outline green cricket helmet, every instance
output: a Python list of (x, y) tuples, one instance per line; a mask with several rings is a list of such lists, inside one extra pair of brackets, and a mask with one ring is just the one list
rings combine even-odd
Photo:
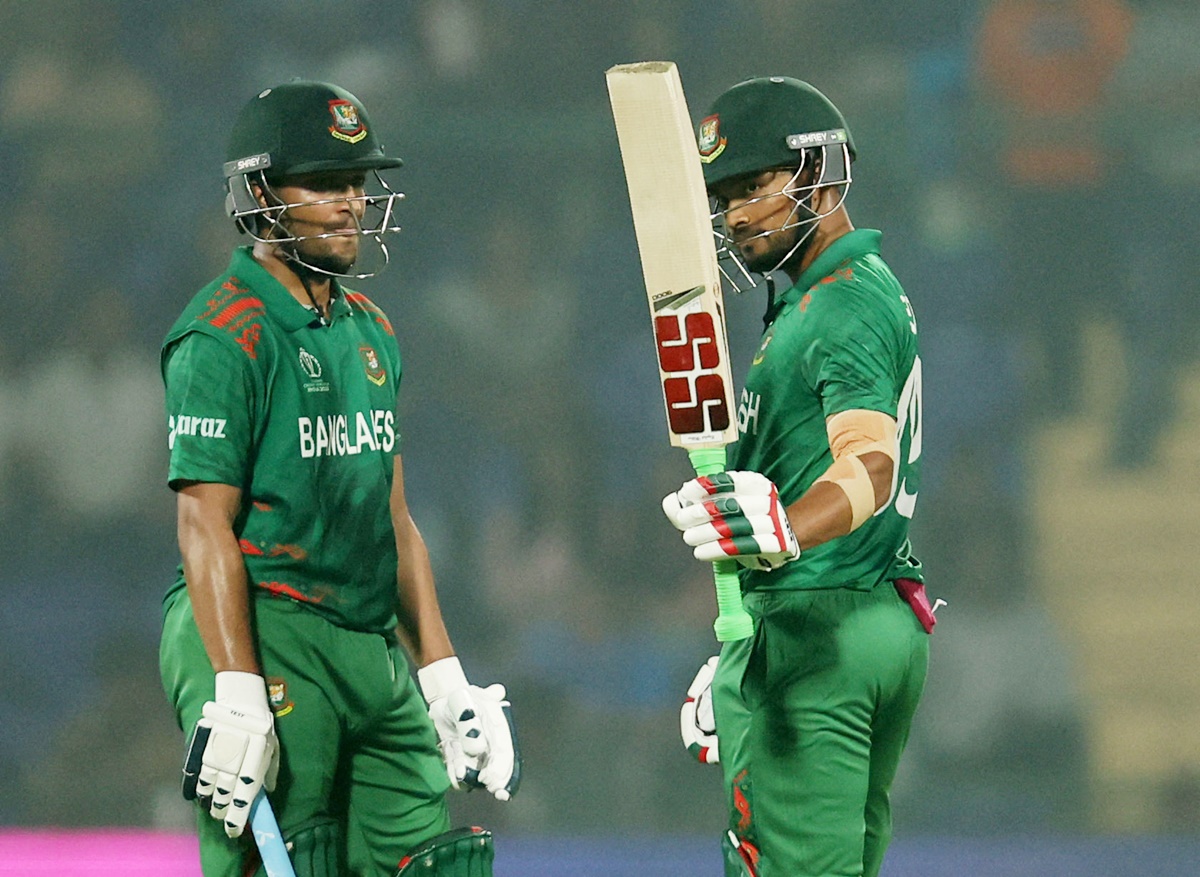
[(400, 230), (393, 216), (395, 202), (405, 196), (388, 185), (379, 171), (403, 165), (399, 158), (386, 155), (365, 107), (353, 94), (331, 83), (298, 79), (262, 91), (241, 107), (230, 136), (224, 168), (227, 189), (226, 210), (240, 230), (259, 240), (285, 245), (285, 255), (302, 264), (306, 264), (296, 253), (296, 243), (330, 235), (295, 236), (285, 227), (287, 209), (301, 205), (284, 203), (274, 188), (291, 176), (325, 172), (362, 171), (368, 180), (362, 195), (328, 200), (364, 202), (365, 211), (358, 233), (379, 246), (384, 262), (377, 271), (350, 274), (307, 265), (318, 272), (357, 277), (371, 276), (387, 264), (388, 254), (382, 236)]
[(838, 151), (844, 148), (847, 161), (831, 160), (825, 174), (827, 186), (849, 178), (849, 161), (856, 158), (856, 149), (843, 115), (827, 97), (810, 84), (790, 77), (773, 76), (750, 79), (733, 86), (718, 97), (699, 127), (698, 145), (706, 183), (709, 187), (728, 179), (772, 168), (795, 166), (803, 161), (805, 151), (811, 149)]
[[(843, 115), (827, 97), (809, 83), (791, 77), (773, 76), (749, 79), (731, 87), (717, 98), (698, 127), (698, 146), (705, 182), (711, 192), (717, 185), (736, 178), (754, 175), (770, 169), (795, 168), (794, 175), (781, 194), (793, 200), (793, 211), (783, 227), (762, 232), (762, 236), (793, 228), (805, 228), (794, 245), (773, 267), (763, 271), (759, 265), (750, 270), (768, 275), (807, 249), (816, 223), (842, 205), (851, 180), (851, 163), (856, 157), (856, 148)], [(721, 242), (720, 256), (733, 260), (742, 276), (755, 285), (726, 232), (723, 210), (714, 210), (714, 219)], [(812, 196), (819, 188), (839, 186), (840, 197), (834, 206), (819, 214), (812, 209)], [(726, 274), (737, 289), (739, 284)]]

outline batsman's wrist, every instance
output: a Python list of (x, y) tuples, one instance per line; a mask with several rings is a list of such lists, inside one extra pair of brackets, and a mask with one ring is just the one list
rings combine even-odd
[(265, 682), (261, 675), (239, 671), (222, 671), (215, 674), (215, 694), (214, 699), (217, 703), (229, 706), (236, 706), (243, 709), (252, 708), (262, 715), (270, 715)]
[(451, 691), (469, 686), (460, 662), (456, 655), (434, 661), (417, 670), (418, 681), (427, 704), (445, 696)]

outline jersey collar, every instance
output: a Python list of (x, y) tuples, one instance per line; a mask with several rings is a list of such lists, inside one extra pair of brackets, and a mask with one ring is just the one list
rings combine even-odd
[(782, 297), (783, 301), (790, 304), (795, 302), (808, 290), (823, 278), (832, 274), (843, 263), (853, 258), (871, 254), (879, 255), (880, 251), (881, 232), (873, 229), (856, 229), (838, 238), (829, 245), (800, 276), (797, 281)]
[[(251, 246), (235, 248), (227, 272), (236, 277), (255, 291), (263, 301), (266, 309), (285, 330), (292, 332), (312, 325), (316, 319), (314, 312), (297, 301), (277, 279), (253, 258)], [(330, 322), (349, 314), (351, 309), (340, 283), (333, 278), (333, 296), (330, 309)]]

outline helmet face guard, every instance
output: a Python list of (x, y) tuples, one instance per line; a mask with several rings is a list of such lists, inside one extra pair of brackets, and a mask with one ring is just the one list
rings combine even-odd
[[(788, 198), (793, 204), (788, 216), (780, 227), (766, 230), (735, 243), (728, 231), (726, 216), (728, 211), (720, 208), (715, 198), (711, 199), (711, 215), (717, 247), (718, 265), (724, 278), (734, 292), (741, 293), (758, 285), (755, 273), (765, 277), (781, 269), (791, 260), (808, 248), (817, 223), (840, 208), (844, 202), (852, 181), (850, 150), (844, 141), (819, 147), (805, 148), (798, 151), (799, 164), (781, 191), (740, 202), (739, 208), (777, 198)], [(766, 237), (794, 229), (803, 229), (790, 249), (771, 267), (765, 270), (751, 269), (739, 253), (737, 244)], [(820, 212), (813, 210), (813, 196), (819, 189), (837, 186), (839, 197), (833, 205)]]
[[(257, 241), (277, 246), (284, 258), (309, 271), (332, 276), (363, 278), (378, 274), (388, 264), (389, 255), (384, 236), (401, 230), (395, 218), (396, 203), (405, 196), (386, 183), (380, 171), (402, 165), (401, 159), (386, 155), (363, 105), (354, 95), (334, 84), (298, 79), (263, 91), (244, 105), (232, 130), (224, 169), (226, 185), (226, 211), (239, 229)], [(361, 202), (362, 219), (355, 208), (356, 236), (375, 245), (371, 269), (339, 271), (305, 260), (303, 243), (347, 235), (347, 230), (297, 236), (287, 222), (289, 211), (313, 205)], [(292, 177), (327, 172), (363, 172), (366, 184), (363, 193), (289, 204), (279, 194), (279, 187)]]
[[(851, 181), (850, 163), (856, 158), (856, 148), (842, 113), (827, 97), (810, 84), (787, 76), (756, 77), (736, 84), (717, 97), (698, 129), (697, 145), (705, 182), (711, 192), (723, 182), (775, 169), (795, 169), (784, 190), (754, 200), (784, 197), (792, 200), (792, 210), (782, 227), (759, 233), (759, 238), (797, 228), (799, 238), (777, 264), (765, 271), (753, 270), (766, 276), (782, 268), (810, 245), (815, 224), (841, 206)], [(736, 292), (755, 285), (755, 281), (728, 234), (724, 213), (714, 201), (713, 218), (722, 272)], [(814, 192), (827, 187), (840, 187), (837, 204), (820, 215), (813, 210)]]
[[(378, 169), (373, 169), (367, 174), (364, 195), (340, 196), (303, 202), (286, 202), (271, 183), (267, 172), (271, 158), (266, 154), (226, 163), (226, 211), (240, 230), (258, 242), (278, 245), (284, 257), (315, 273), (358, 279), (373, 277), (389, 265), (390, 255), (384, 236), (401, 230), (395, 215), (397, 202), (405, 198), (404, 194), (391, 188)], [(334, 203), (357, 203), (363, 204), (362, 219), (355, 212), (356, 234), (362, 242), (371, 242), (375, 258), (368, 260), (369, 268), (339, 272), (306, 261), (296, 245), (308, 241), (343, 236), (345, 232), (322, 233), (313, 235), (297, 235), (284, 223), (290, 209)]]

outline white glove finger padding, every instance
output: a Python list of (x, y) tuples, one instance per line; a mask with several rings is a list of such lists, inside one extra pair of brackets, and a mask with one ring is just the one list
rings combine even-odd
[(697, 503), (681, 507), (672, 520), (678, 529), (685, 530), (706, 523), (718, 521), (727, 522), (742, 518), (769, 517), (776, 504), (770, 496), (758, 495), (729, 495), (716, 497)]
[(689, 510), (719, 495), (733, 493), (733, 482), (728, 473), (719, 473), (712, 476), (703, 476), (684, 483), (679, 490), (669, 494), (662, 500), (662, 507), (665, 515), (678, 529), (682, 530), (708, 518), (699, 512)]
[(452, 785), (456, 789), (460, 788), (468, 772), (469, 766), (453, 721), (448, 710), (442, 710), (446, 705), (444, 701), (430, 708), (430, 712), (439, 740), (438, 745), (447, 769), (447, 774)]
[(662, 501), (662, 508), (664, 513), (670, 522), (679, 530), (683, 530), (692, 525), (691, 522), (681, 516), (685, 508), (680, 499), (679, 493), (673, 492), (666, 495)]
[(480, 690), (472, 686), (452, 691), (446, 697), (447, 709), (463, 752), (469, 758), (477, 757), (487, 750), (487, 745), (482, 722), (479, 713), (479, 709), (472, 692)]
[(719, 656), (711, 656), (697, 673), (687, 691), (688, 697), (693, 699), (710, 690), (719, 660)]
[(439, 745), (451, 784), (456, 789), (460, 787), (467, 773), (468, 767), (453, 710), (448, 697), (453, 692), (467, 690), (468, 684), (457, 657), (452, 656), (433, 662), (417, 670), (418, 681), (428, 706), (428, 713), (434, 725), (439, 741)]
[[(683, 531), (683, 538), (686, 544), (693, 547), (707, 543), (735, 539), (742, 537), (755, 537), (761, 545), (768, 542), (761, 537), (769, 537), (778, 543), (779, 522), (765, 513), (748, 516), (736, 516), (699, 524)], [(747, 552), (735, 543), (740, 550), (736, 553), (757, 553), (752, 544), (746, 543), (751, 550)], [(759, 547), (758, 551), (770, 549)]]
[(217, 775), (217, 771), (213, 768), (206, 765), (201, 765), (198, 774), (196, 788), (196, 797), (203, 800), (207, 800), (210, 806), (215, 787)]
[[(732, 544), (728, 541), (724, 543), (715, 540), (701, 543), (695, 546), (693, 552), (696, 559), (707, 562), (714, 562), (720, 560), (750, 558), (761, 555), (782, 559), (792, 559), (792, 555), (783, 540), (773, 533), (764, 533), (743, 537), (744, 541), (739, 540)], [(734, 549), (731, 553), (726, 551), (724, 545)]]
[(267, 736), (255, 736), (249, 740), (239, 773), (235, 778), (229, 807), (225, 815), (224, 822), (226, 834), (230, 837), (238, 837), (244, 829), (249, 815), (250, 804), (262, 786), (266, 760), (270, 757), (268, 740)]
[(477, 781), (499, 800), (506, 801), (515, 793), (520, 779), (520, 767), (511, 715), (511, 706), (506, 698), (506, 691), (503, 685), (494, 684), (485, 689), (475, 689), (488, 744), (487, 751), (481, 760)]
[(684, 530), (718, 517), (770, 514), (777, 497), (774, 484), (760, 473), (749, 471), (733, 471), (695, 478), (687, 482), (677, 491), (667, 495), (662, 502), (663, 512), (677, 529)]
[(693, 504), (715, 496), (732, 494), (749, 496), (754, 495), (770, 495), (774, 488), (773, 482), (759, 472), (734, 470), (693, 479), (683, 484), (678, 493), (682, 505)]
[(213, 818), (224, 821), (229, 811), (233, 793), (233, 789), (236, 782), (236, 775), (220, 771), (215, 771), (213, 777), (213, 786), (210, 811)]
[(684, 746), (692, 756), (702, 763), (711, 764), (719, 763), (719, 742), (716, 732), (711, 693), (711, 687), (719, 657), (713, 655), (700, 669), (688, 690), (688, 696), (681, 708), (680, 715), (680, 730)]

